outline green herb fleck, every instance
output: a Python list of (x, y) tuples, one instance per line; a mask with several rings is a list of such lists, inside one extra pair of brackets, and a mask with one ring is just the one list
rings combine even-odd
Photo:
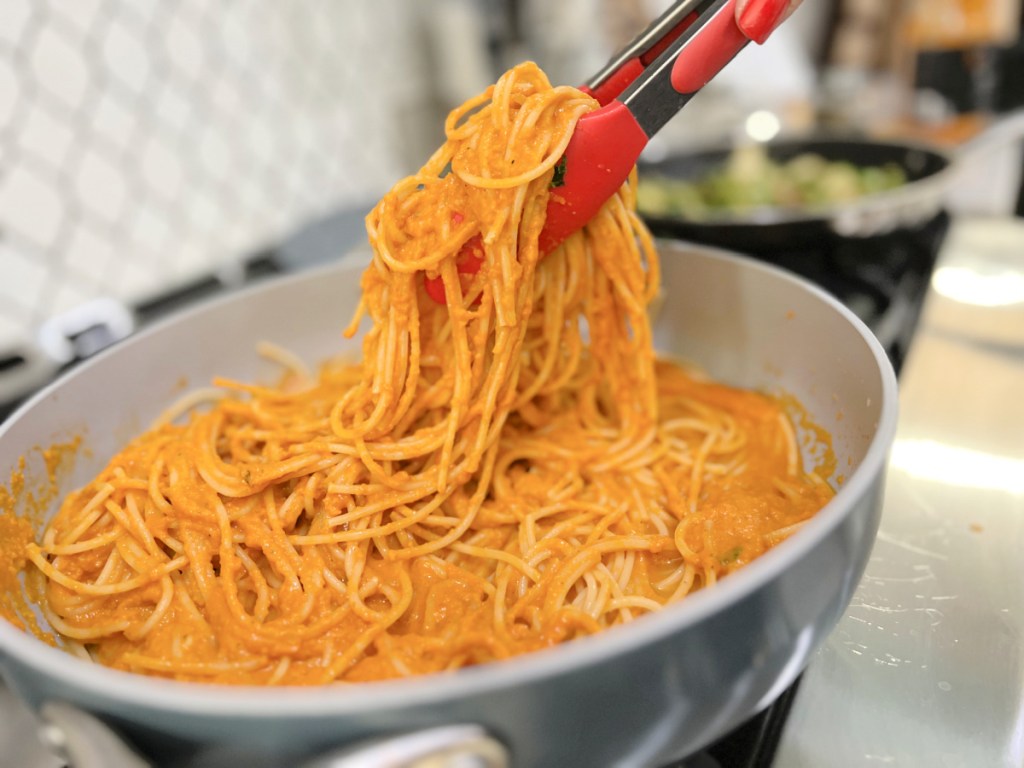
[(739, 559), (742, 549), (740, 546), (736, 546), (719, 557), (720, 563), (723, 565), (727, 565), (735, 563)]
[(564, 186), (565, 182), (566, 164), (566, 159), (564, 155), (555, 166), (550, 188), (556, 188)]

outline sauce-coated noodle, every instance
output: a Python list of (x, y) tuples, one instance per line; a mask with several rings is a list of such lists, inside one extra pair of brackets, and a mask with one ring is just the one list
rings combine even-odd
[[(654, 357), (646, 307), (658, 289), (658, 255), (634, 211), (634, 183), (626, 184), (589, 225), (541, 261), (536, 247), (557, 164), (577, 120), (596, 104), (574, 88), (552, 88), (537, 67), (526, 63), (448, 117), (446, 141), (419, 173), (395, 185), (366, 219), (375, 258), (363, 275), (359, 317), (369, 317), (361, 365), (330, 363), (311, 381), (293, 375), (276, 388), (217, 381), (227, 395), (136, 438), (85, 488), (70, 495), (28, 555), (46, 581), (45, 615), (54, 629), (103, 664), (147, 674), (229, 683), (302, 684), (380, 679), (457, 668), (539, 649), (630, 620), (701, 588), (756, 557), (821, 507), (833, 493), (817, 475), (803, 471), (783, 406), (768, 397), (721, 386)], [(485, 253), (484, 266), (473, 276), (456, 269), (467, 247)], [(442, 277), (448, 306), (432, 302), (424, 290), (424, 275)]]

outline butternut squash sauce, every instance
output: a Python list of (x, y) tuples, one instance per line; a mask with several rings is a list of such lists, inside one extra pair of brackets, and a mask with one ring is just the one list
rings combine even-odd
[[(531, 652), (623, 624), (714, 583), (784, 539), (833, 496), (821, 476), (802, 466), (794, 429), (782, 401), (717, 384), (654, 355), (646, 309), (658, 287), (658, 254), (635, 212), (635, 178), (587, 226), (542, 260), (537, 243), (558, 163), (576, 121), (596, 104), (574, 88), (552, 88), (538, 68), (525, 63), (448, 117), (445, 143), (419, 173), (397, 184), (366, 219), (375, 258), (362, 277), (363, 299), (350, 333), (368, 315), (362, 364), (329, 363), (308, 380), (297, 372), (275, 388), (218, 380), (223, 397), (136, 438), (86, 487), (70, 495), (25, 555), (47, 582), (42, 610), (64, 643), (111, 667), (177, 679), (240, 684), (313, 684), (366, 681), (451, 670)], [(448, 303), (437, 305), (425, 293), (423, 279), (441, 278)], [(458, 267), (469, 247), (484, 254), (476, 273)]]

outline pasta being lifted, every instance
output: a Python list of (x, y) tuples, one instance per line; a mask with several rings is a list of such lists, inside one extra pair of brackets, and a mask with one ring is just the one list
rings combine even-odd
[[(542, 260), (537, 246), (549, 195), (558, 194), (558, 163), (577, 120), (597, 104), (575, 88), (553, 87), (533, 64), (523, 64), (448, 117), (445, 142), (418, 174), (396, 184), (366, 219), (374, 256), (362, 279), (363, 298), (350, 332), (368, 315), (362, 364), (329, 363), (310, 381), (288, 376), (277, 388), (218, 381), (226, 396), (174, 424), (162, 424), (131, 442), (91, 484), (69, 496), (28, 555), (45, 587), (44, 614), (63, 639), (111, 667), (187, 680), (265, 684), (309, 684), (380, 679), (447, 670), (522, 654), (628, 621), (709, 584), (756, 557), (821, 508), (833, 493), (821, 477), (802, 468), (792, 426), (779, 402), (759, 394), (730, 389), (655, 357), (646, 309), (658, 286), (658, 254), (634, 210), (634, 182), (627, 184), (586, 228)], [(424, 278), (441, 277), (448, 304), (434, 303), (424, 289)], [(483, 256), (474, 274), (457, 264)]]

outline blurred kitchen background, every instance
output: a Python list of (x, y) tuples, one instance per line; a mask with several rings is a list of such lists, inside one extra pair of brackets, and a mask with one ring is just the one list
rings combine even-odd
[[(157, 0), (4, 0), (0, 5), (0, 403), (9, 406), (61, 370), (182, 303), (271, 274), (337, 257), (363, 241), (362, 216), (377, 195), (424, 160), (439, 141), (444, 112), (483, 88), (510, 64), (529, 57), (539, 62), (555, 82), (580, 83), (666, 6), (653, 0), (464, 0), (288, 1)], [(713, 143), (829, 131), (906, 138), (955, 147), (1024, 101), (1024, 51), (1019, 0), (808, 0), (764, 47), (751, 46), (650, 145), (648, 159)], [(950, 207), (1011, 214), (1020, 211), (1021, 149), (1013, 143), (955, 185)]]

